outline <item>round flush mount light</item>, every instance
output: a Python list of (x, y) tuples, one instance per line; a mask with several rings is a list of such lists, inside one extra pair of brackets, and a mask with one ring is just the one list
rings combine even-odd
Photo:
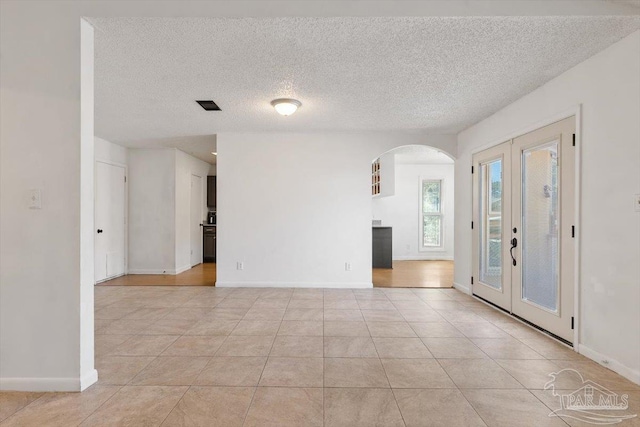
[(286, 98), (280, 98), (272, 101), (271, 100), (271, 104), (280, 115), (287, 116), (292, 115), (302, 105), (300, 101), (294, 99)]

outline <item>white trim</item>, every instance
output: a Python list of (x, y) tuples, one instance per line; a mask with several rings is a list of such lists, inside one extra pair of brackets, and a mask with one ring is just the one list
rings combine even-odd
[(582, 344), (577, 346), (577, 351), (581, 354), (601, 365), (611, 370), (635, 383), (640, 385), (640, 371), (636, 370), (625, 365), (618, 361), (600, 353)]
[(0, 378), (0, 391), (22, 391), (45, 392), (78, 392), (84, 390), (91, 385), (97, 382), (98, 378), (98, 371), (94, 369), (81, 378), (70, 377), (66, 378)]
[(98, 381), (98, 372), (96, 369), (92, 369), (91, 371), (80, 378), (80, 391), (83, 391)]
[(471, 291), (470, 287), (462, 285), (458, 283), (454, 282), (453, 285), (453, 287), (459, 291), (468, 295), (471, 295)]
[(107, 281), (113, 280), (113, 279), (127, 275), (127, 273), (126, 272), (121, 274), (112, 276), (95, 282), (95, 284), (98, 284), (103, 283)]
[(244, 287), (267, 288), (331, 288), (358, 289), (373, 288), (373, 284), (370, 282), (350, 282), (346, 283), (332, 282), (329, 283), (325, 282), (224, 282), (216, 281), (215, 286), (218, 287), (224, 287), (237, 288)]
[(427, 250), (419, 255), (399, 256), (394, 256), (393, 259), (395, 261), (437, 261), (441, 260), (452, 261), (454, 256), (440, 255), (447, 252), (441, 250), (439, 251), (434, 251), (431, 255)]
[[(176, 269), (174, 274), (179, 274), (192, 268), (192, 267), (189, 262), (189, 264), (183, 266)], [(201, 264), (199, 263), (200, 264), (195, 264), (197, 265)]]
[[(162, 269), (137, 269), (129, 270), (127, 274), (133, 275), (140, 274), (146, 274), (169, 275), (175, 275), (187, 270), (183, 270), (184, 267), (182, 267), (178, 269), (168, 269), (164, 270)], [(190, 269), (190, 266), (185, 269)]]

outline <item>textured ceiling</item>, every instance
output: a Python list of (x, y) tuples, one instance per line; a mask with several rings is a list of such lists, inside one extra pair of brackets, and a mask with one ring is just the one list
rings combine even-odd
[[(127, 146), (150, 145), (149, 140), (237, 131), (409, 131), (431, 133), (458, 133), (639, 28), (639, 16), (562, 17), (286, 18), (199, 19), (195, 18), (92, 18), (95, 28), (96, 135)], [(268, 103), (277, 97), (295, 97), (304, 106), (292, 117), (280, 117)], [(205, 112), (194, 100), (213, 99), (223, 110), (219, 112)]]
[(411, 145), (409, 146), (403, 146), (390, 151), (395, 155), (395, 162), (401, 164), (453, 164), (454, 162), (450, 157), (438, 150), (424, 146)]

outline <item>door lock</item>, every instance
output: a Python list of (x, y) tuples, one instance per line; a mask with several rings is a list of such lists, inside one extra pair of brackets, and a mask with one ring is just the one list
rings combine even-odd
[(517, 238), (513, 237), (511, 241), (510, 255), (511, 255), (513, 267), (514, 266), (518, 265), (517, 264), (516, 260), (513, 254), (513, 250), (517, 247)]

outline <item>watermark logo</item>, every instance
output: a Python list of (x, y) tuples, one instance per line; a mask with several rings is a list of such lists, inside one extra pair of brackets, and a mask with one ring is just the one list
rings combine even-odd
[[(629, 419), (637, 417), (637, 414), (629, 414), (628, 407), (628, 394), (619, 395), (590, 380), (585, 380), (579, 372), (573, 369), (563, 369), (548, 375), (552, 378), (544, 386), (544, 390), (551, 390), (554, 396), (560, 398), (561, 408), (549, 413), (550, 417), (572, 418), (587, 423), (601, 425), (608, 425), (617, 424)], [(561, 384), (566, 384), (569, 380), (573, 385), (577, 381), (582, 385), (572, 393), (563, 393), (559, 391)]]

